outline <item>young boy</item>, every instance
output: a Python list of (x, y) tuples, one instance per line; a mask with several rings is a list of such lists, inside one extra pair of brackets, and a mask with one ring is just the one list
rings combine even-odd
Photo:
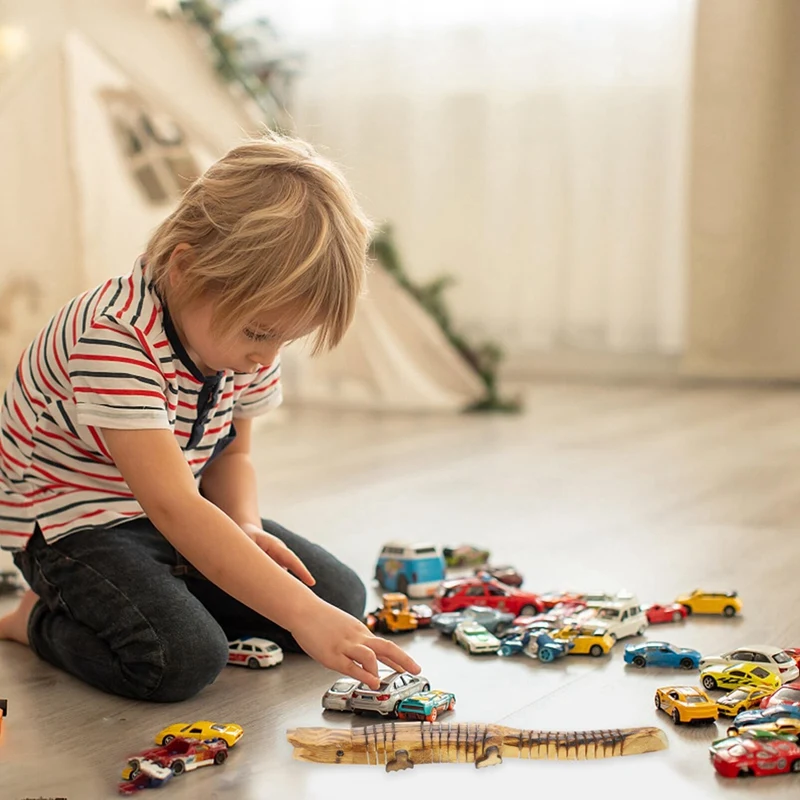
[(0, 546), (10, 550), (31, 588), (13, 613), (0, 620), (0, 637), (28, 644), (40, 657), (103, 690), (136, 699), (177, 701), (189, 698), (215, 679), (227, 661), (227, 639), (249, 634), (273, 639), (285, 648), (304, 651), (325, 666), (378, 687), (378, 660), (395, 669), (419, 672), (419, 666), (395, 644), (372, 635), (361, 622), (366, 589), (354, 573), (322, 548), (259, 516), (255, 474), (250, 458), (252, 418), (280, 404), (279, 351), (285, 343), (314, 333), (316, 351), (336, 346), (351, 322), (364, 278), (369, 225), (341, 174), (304, 143), (274, 134), (233, 149), (196, 181), (152, 237), (130, 275), (111, 279), (62, 307), (23, 354), (0, 411)]

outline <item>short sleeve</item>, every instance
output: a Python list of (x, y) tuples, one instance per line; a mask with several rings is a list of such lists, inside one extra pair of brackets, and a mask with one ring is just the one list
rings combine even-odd
[(92, 323), (69, 353), (68, 370), (75, 401), (77, 421), (83, 425), (119, 429), (170, 429), (167, 407), (167, 386), (159, 365), (140, 342), (136, 332), (111, 316), (102, 316)]
[[(241, 390), (236, 392), (236, 396), (233, 414), (234, 418), (251, 418), (259, 416), (280, 405), (282, 401), (282, 389), (280, 379), (280, 358), (270, 365), (259, 370), (252, 378), (248, 375), (249, 382)], [(240, 378), (244, 376), (236, 376)]]

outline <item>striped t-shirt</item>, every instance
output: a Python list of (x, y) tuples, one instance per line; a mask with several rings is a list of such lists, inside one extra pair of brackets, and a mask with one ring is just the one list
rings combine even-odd
[(172, 430), (196, 479), (235, 435), (234, 418), (256, 416), (281, 403), (279, 359), (255, 373), (237, 373), (227, 370), (206, 377), (187, 354), (140, 258), (130, 275), (113, 278), (67, 303), (23, 352), (13, 380), (5, 393), (0, 418), (0, 549), (22, 549), (38, 524), (47, 542), (82, 529), (112, 526), (145, 514), (110, 457), (99, 428)]

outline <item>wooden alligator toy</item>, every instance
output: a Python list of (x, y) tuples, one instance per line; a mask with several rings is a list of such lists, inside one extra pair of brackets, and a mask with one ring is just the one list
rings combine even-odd
[(294, 746), (294, 759), (314, 763), (384, 765), (387, 772), (411, 768), (418, 764), (473, 762), (479, 768), (502, 763), (503, 758), (542, 759), (594, 759), (637, 754), (661, 750), (668, 746), (664, 731), (654, 727), (562, 732), (548, 732), (518, 729), (495, 724), (466, 723), (388, 722), (347, 729), (334, 729), (319, 727), (295, 728), (287, 731), (287, 739)]

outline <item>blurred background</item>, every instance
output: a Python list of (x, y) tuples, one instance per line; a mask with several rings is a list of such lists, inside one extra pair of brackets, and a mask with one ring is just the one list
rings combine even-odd
[(796, 381), (800, 373), (794, 330), (800, 292), (800, 230), (791, 224), (800, 211), (800, 4), (791, 0), (464, 0), (457, 2), (358, 0), (0, 0), (0, 372), (5, 382), (30, 337), (73, 295), (129, 268), (155, 225), (171, 210), (187, 183), (230, 147), (267, 125), (304, 136), (342, 165), (369, 215), (380, 224), (368, 296), (341, 350), (312, 362), (300, 347), (286, 354), (287, 402), (391, 411), (514, 407), (506, 386), (552, 376), (600, 380), (673, 380)]

